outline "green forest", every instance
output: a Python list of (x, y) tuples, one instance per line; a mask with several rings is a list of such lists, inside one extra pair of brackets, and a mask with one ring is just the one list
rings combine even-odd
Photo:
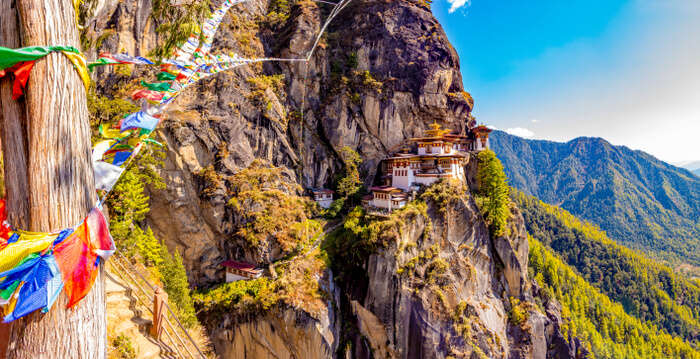
[(594, 358), (700, 358), (700, 351), (679, 337), (670, 335), (649, 322), (645, 322), (627, 313), (622, 305), (612, 300), (578, 274), (541, 242), (530, 237), (529, 270), (546, 295), (560, 301), (566, 323), (562, 328), (562, 332), (579, 337)]
[[(580, 220), (564, 210), (514, 190), (511, 196), (521, 209), (528, 232), (544, 246), (558, 255), (563, 263), (570, 265), (580, 276), (603, 294), (620, 303), (625, 312), (644, 323), (662, 328), (667, 332), (676, 335), (697, 346), (700, 339), (700, 289), (698, 284), (674, 273), (670, 268), (648, 259), (638, 253), (615, 243), (602, 231), (590, 223)], [(537, 274), (542, 271), (540, 258), (536, 256), (531, 264)]]

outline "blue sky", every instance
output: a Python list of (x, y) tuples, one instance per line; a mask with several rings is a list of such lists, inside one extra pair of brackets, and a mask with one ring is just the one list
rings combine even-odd
[(433, 0), (432, 9), (459, 54), (465, 89), (474, 96), (476, 104), (474, 114), (479, 121), (525, 137), (564, 141), (580, 136), (602, 137), (615, 144), (646, 151), (665, 161), (674, 162), (700, 159), (700, 0), (575, 0), (565, 1), (466, 0)]

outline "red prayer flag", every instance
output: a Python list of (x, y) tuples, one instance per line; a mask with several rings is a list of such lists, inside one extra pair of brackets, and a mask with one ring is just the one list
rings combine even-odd
[(5, 239), (5, 240), (9, 238), (11, 229), (9, 225), (6, 221), (7, 220), (6, 203), (5, 199), (0, 199), (0, 238)]
[(103, 214), (99, 208), (94, 208), (89, 213), (86, 220), (86, 224), (89, 230), (90, 242), (95, 254), (105, 260), (114, 253), (115, 249), (116, 249), (111, 234), (110, 235), (108, 224)]
[(76, 230), (73, 234), (56, 245), (54, 249), (54, 255), (63, 277), (64, 284), (64, 288), (69, 299), (68, 308), (72, 307), (88, 294), (96, 279), (98, 258), (89, 240), (89, 230), (85, 221)]
[(134, 92), (132, 96), (133, 99), (136, 100), (143, 98), (147, 99), (148, 101), (159, 102), (161, 101), (165, 93), (156, 91), (142, 89)]
[(28, 81), (29, 75), (34, 64), (34, 61), (26, 61), (24, 62), (19, 62), (12, 66), (3, 70), (0, 70), (0, 78), (4, 77), (9, 73), (13, 73), (15, 77), (13, 84), (13, 88), (12, 95), (13, 99), (17, 100), (22, 96), (25, 88)]

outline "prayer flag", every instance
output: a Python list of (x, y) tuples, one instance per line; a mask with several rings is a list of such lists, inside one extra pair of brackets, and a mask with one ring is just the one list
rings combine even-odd
[(140, 111), (135, 113), (131, 114), (121, 121), (121, 130), (122, 132), (130, 129), (139, 128), (145, 129), (149, 131), (153, 131), (157, 125), (160, 120), (142, 111)]
[(89, 238), (95, 253), (95, 254), (105, 260), (109, 258), (114, 252), (116, 248), (114, 244), (113, 239), (109, 231), (109, 227), (102, 211), (98, 208), (93, 208), (88, 215), (86, 220), (86, 224), (89, 230)]
[(143, 90), (138, 90), (133, 93), (132, 98), (135, 100), (142, 98), (152, 102), (157, 102), (161, 101), (164, 95), (164, 93), (150, 90), (145, 90), (141, 89)]
[(104, 155), (112, 146), (115, 142), (114, 140), (106, 140), (98, 143), (93, 147), (92, 154), (92, 161), (98, 161), (102, 159)]
[(60, 272), (52, 254), (47, 254), (33, 260), (25, 262), (22, 266), (0, 274), (8, 280), (10, 278), (14, 279), (13, 282), (18, 281), (23, 284), (19, 289), (16, 305), (13, 311), (3, 319), (5, 323), (10, 322), (33, 312), (39, 309), (46, 308), (49, 300), (48, 283), (52, 281), (57, 277), (60, 279)]
[(94, 161), (93, 164), (95, 181), (95, 185), (98, 190), (110, 191), (116, 183), (125, 169), (102, 161)]
[(18, 232), (20, 235), (20, 240), (11, 244), (7, 244), (4, 248), (0, 249), (0, 271), (4, 272), (13, 268), (19, 264), (24, 258), (33, 253), (39, 253), (47, 249), (53, 242), (57, 236), (52, 234), (42, 233)]
[(132, 154), (132, 152), (128, 151), (122, 151), (114, 153), (114, 156), (112, 164), (116, 166), (120, 166), (126, 162)]
[(170, 89), (170, 84), (166, 82), (156, 83), (148, 83), (142, 80), (140, 84), (150, 90), (154, 91), (158, 91), (162, 92), (167, 91)]
[(96, 278), (97, 272), (98, 257), (90, 245), (88, 227), (84, 221), (72, 235), (56, 245), (54, 249), (54, 255), (59, 268), (63, 276), (64, 288), (69, 300), (67, 307), (72, 307), (85, 297), (92, 287)]
[(172, 74), (166, 71), (162, 71), (158, 73), (157, 78), (160, 81), (168, 81), (175, 80), (176, 76), (175, 74)]

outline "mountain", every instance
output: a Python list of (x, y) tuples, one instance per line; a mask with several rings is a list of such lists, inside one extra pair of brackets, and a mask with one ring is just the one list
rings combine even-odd
[(563, 143), (539, 140), (528, 140), (495, 130), (490, 138), (491, 146), (503, 163), (511, 185), (527, 194), (535, 196), (548, 203), (559, 206), (582, 218), (598, 225), (612, 238), (633, 248), (649, 251), (654, 255), (674, 263), (688, 263), (694, 266), (700, 266), (700, 179), (687, 171), (665, 163), (644, 152), (631, 150), (622, 146), (614, 146), (602, 139), (582, 137)]
[(700, 161), (682, 161), (684, 162), (674, 163), (674, 165), (693, 171), (700, 169)]
[(565, 210), (547, 204), (535, 198), (513, 189), (511, 197), (521, 210), (528, 233), (575, 271), (593, 287), (614, 301), (621, 304), (625, 312), (641, 321), (661, 328), (667, 333), (679, 336), (696, 345), (700, 342), (700, 282), (694, 282), (676, 274), (668, 267), (648, 259), (638, 253), (615, 243), (595, 226), (572, 215)]
[(577, 335), (586, 344), (584, 348), (587, 352), (579, 352), (577, 357), (586, 358), (700, 358), (700, 353), (697, 349), (697, 344), (692, 345), (664, 332), (654, 325), (628, 314), (623, 306), (612, 300), (580, 275), (570, 266), (563, 262), (557, 254), (534, 238), (530, 238), (530, 270), (537, 283), (536, 291), (541, 297), (554, 299), (561, 303), (562, 312), (567, 313), (567, 322), (563, 330)]

